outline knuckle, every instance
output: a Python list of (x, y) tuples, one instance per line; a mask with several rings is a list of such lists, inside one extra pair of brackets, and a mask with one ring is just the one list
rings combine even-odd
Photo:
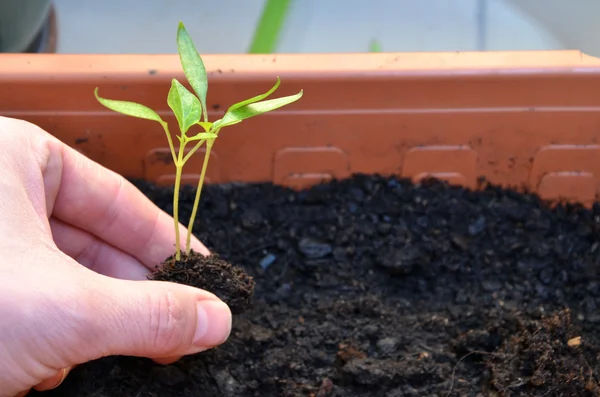
[(164, 290), (155, 297), (150, 297), (150, 322), (148, 338), (148, 342), (153, 350), (162, 354), (170, 354), (179, 350), (184, 343), (185, 339), (187, 324), (187, 313), (182, 303), (172, 291)]
[(4, 117), (0, 119), (0, 134), (2, 141), (7, 142), (21, 143), (25, 140), (30, 140), (34, 137), (39, 137), (45, 133), (39, 126), (29, 121), (13, 118)]

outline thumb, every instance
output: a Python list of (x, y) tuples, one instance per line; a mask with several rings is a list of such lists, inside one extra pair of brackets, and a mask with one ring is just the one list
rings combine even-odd
[(79, 313), (80, 319), (84, 317), (79, 335), (89, 335), (82, 342), (81, 348), (89, 360), (108, 355), (125, 355), (154, 358), (186, 355), (200, 352), (221, 344), (227, 339), (231, 331), (232, 317), (229, 307), (214, 295), (206, 291), (179, 284), (155, 281), (130, 281), (98, 276), (86, 287), (88, 304), (80, 306), (80, 310), (91, 310), (91, 313)]

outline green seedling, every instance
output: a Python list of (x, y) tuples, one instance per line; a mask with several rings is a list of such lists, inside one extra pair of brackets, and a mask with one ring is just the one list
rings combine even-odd
[[(111, 110), (125, 115), (158, 122), (165, 131), (176, 170), (173, 203), (176, 249), (176, 261), (181, 259), (179, 224), (179, 193), (183, 168), (187, 161), (205, 144), (205, 155), (191, 215), (187, 230), (185, 253), (189, 254), (191, 250), (190, 242), (209, 160), (211, 150), (222, 129), (241, 122), (246, 119), (277, 109), (294, 102), (302, 97), (303, 90), (294, 95), (266, 100), (280, 85), (279, 76), (273, 87), (267, 92), (230, 106), (222, 118), (213, 122), (208, 121), (207, 105), (206, 100), (208, 88), (208, 81), (205, 66), (195, 46), (184, 25), (180, 22), (177, 33), (177, 42), (179, 58), (186, 78), (195, 93), (195, 95), (177, 80), (173, 78), (167, 98), (167, 102), (178, 122), (180, 135), (176, 136), (179, 142), (179, 150), (175, 149), (168, 124), (153, 110), (141, 104), (133, 102), (101, 98), (96, 87), (94, 95), (100, 103)], [(193, 144), (192, 148), (186, 155), (184, 151), (188, 144)], [(190, 132), (193, 127), (198, 131)]]

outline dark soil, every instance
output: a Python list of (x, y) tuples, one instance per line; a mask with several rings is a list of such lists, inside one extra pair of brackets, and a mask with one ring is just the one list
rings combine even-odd
[[(350, 397), (451, 396), (600, 396), (598, 385), (600, 366), (600, 204), (589, 210), (573, 206), (546, 207), (537, 197), (486, 185), (476, 193), (434, 181), (417, 185), (391, 178), (359, 176), (318, 186), (300, 193), (267, 184), (207, 186), (195, 228), (199, 238), (225, 261), (244, 269), (256, 282), (251, 309), (234, 317), (234, 326), (230, 339), (222, 346), (163, 367), (143, 358), (109, 357), (76, 368), (59, 389), (44, 395), (69, 397), (276, 396)], [(171, 191), (140, 183), (139, 187), (162, 208), (171, 212)], [(192, 188), (183, 192), (182, 212), (189, 214), (194, 196)], [(208, 273), (203, 283), (210, 291), (211, 281)]]
[(534, 387), (538, 395), (596, 395), (600, 394), (600, 389), (594, 376), (594, 370), (586, 360), (584, 354), (575, 353), (580, 345), (580, 336), (573, 332), (570, 322), (569, 309), (546, 318), (533, 320), (520, 320), (517, 332), (513, 335), (505, 339), (497, 354), (493, 355), (489, 363), (492, 373), (492, 385), (505, 395), (518, 394), (527, 395), (528, 390)]
[(253, 279), (244, 272), (241, 268), (233, 266), (220, 258), (216, 253), (206, 257), (193, 251), (188, 254), (183, 253), (178, 261), (174, 255), (165, 260), (149, 278), (158, 281), (169, 281), (192, 286), (212, 292), (227, 304), (233, 314), (241, 314), (250, 307), (255, 284)]

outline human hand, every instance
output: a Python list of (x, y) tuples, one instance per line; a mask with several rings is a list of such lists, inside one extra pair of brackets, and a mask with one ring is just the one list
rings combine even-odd
[[(0, 267), (0, 397), (24, 396), (31, 388), (42, 391), (57, 387), (73, 366), (108, 355), (126, 355), (152, 358), (161, 363), (170, 363), (183, 355), (196, 353), (223, 343), (231, 331), (231, 313), (226, 304), (209, 292), (178, 284), (146, 280), (152, 268), (174, 253), (173, 219), (162, 211), (125, 179), (92, 161), (32, 124), (14, 119), (0, 117), (0, 253), (3, 257)], [(191, 244), (194, 250), (208, 255), (208, 250), (195, 238)]]

